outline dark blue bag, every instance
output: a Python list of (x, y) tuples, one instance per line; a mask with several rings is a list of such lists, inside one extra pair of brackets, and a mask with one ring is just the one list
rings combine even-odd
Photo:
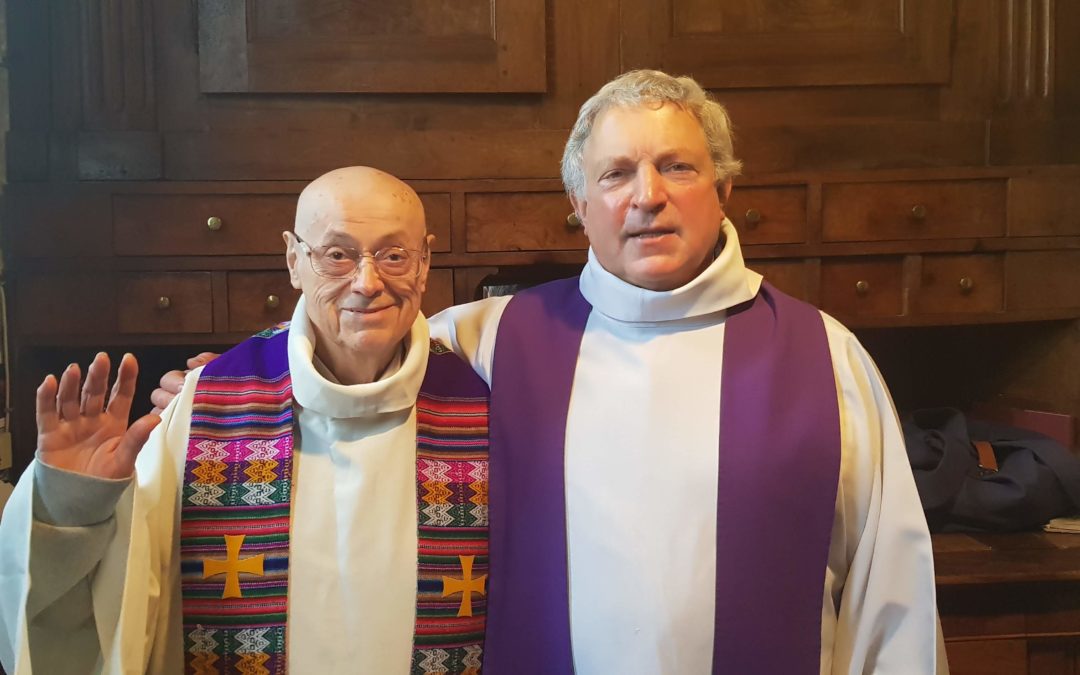
[[(1038, 528), (1054, 517), (1080, 513), (1080, 460), (1055, 440), (1031, 431), (966, 419), (959, 410), (948, 408), (916, 410), (902, 420), (902, 426), (917, 488), (932, 532), (967, 531), (1014, 531)], [(981, 466), (976, 441), (988, 442), (993, 456), (986, 459), (986, 445)]]

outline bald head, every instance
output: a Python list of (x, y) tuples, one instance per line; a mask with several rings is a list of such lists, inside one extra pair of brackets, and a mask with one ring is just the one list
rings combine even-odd
[(308, 185), (298, 199), (294, 232), (285, 232), (286, 258), (293, 287), (301, 289), (308, 318), (315, 335), (315, 353), (343, 385), (374, 381), (408, 342), (410, 332), (417, 318), (428, 275), (432, 235), (426, 235), (423, 207), (415, 191), (397, 178), (369, 167), (348, 167), (328, 172)]
[(329, 224), (343, 221), (363, 222), (368, 219), (398, 223), (402, 226), (402, 233), (416, 242), (423, 241), (426, 229), (423, 208), (416, 191), (397, 178), (374, 168), (355, 166), (333, 170), (314, 180), (301, 193), (298, 201), (294, 230), (305, 240), (318, 240)]

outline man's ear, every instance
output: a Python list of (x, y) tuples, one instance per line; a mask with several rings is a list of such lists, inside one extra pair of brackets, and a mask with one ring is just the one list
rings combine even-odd
[(299, 261), (299, 256), (297, 250), (297, 246), (291, 233), (286, 231), (281, 234), (286, 245), (285, 252), (286, 260), (292, 287), (296, 289), (301, 289), (300, 279), (298, 267)]
[(418, 288), (421, 293), (426, 292), (427, 288), (426, 284), (430, 268), (432, 247), (436, 239), (435, 234), (428, 234), (425, 239), (426, 253), (425, 259), (421, 263), (421, 271), (418, 280)]
[(570, 201), (583, 233), (588, 236), (586, 216), (588, 204), (587, 200), (580, 198), (572, 193), (568, 195)]
[(719, 199), (722, 206), (725, 206), (730, 196), (732, 189), (732, 178), (728, 178), (717, 184), (717, 190)]

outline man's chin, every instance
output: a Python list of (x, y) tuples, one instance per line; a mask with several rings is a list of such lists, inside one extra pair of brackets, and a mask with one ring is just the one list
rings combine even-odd
[(636, 286), (655, 291), (670, 291), (685, 285), (691, 281), (700, 273), (699, 269), (670, 260), (647, 259), (638, 261), (627, 268), (627, 273), (624, 280)]

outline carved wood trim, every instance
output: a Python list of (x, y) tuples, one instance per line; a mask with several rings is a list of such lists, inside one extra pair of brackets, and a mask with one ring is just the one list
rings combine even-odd
[(1006, 105), (1027, 101), (1047, 100), (1052, 98), (1054, 77), (1054, 0), (1002, 0), (999, 36), (998, 91), (999, 102)]

